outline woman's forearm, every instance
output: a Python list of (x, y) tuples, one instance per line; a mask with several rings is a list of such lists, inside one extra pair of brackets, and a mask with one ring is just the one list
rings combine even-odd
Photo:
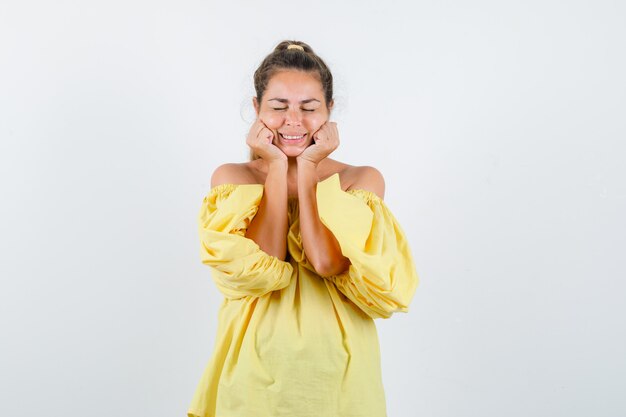
[(319, 274), (325, 276), (336, 275), (346, 270), (350, 264), (349, 260), (342, 255), (339, 244), (333, 234), (324, 226), (319, 217), (316, 196), (316, 186), (319, 181), (316, 170), (316, 166), (312, 162), (298, 160), (298, 192), (300, 232), (304, 251), (308, 259)]
[(255, 241), (263, 251), (284, 261), (287, 253), (287, 238), (288, 226), (287, 203), (288, 194), (287, 183), (287, 161), (281, 161), (269, 164), (269, 169), (264, 186), (264, 192), (257, 213), (248, 226), (245, 236)]

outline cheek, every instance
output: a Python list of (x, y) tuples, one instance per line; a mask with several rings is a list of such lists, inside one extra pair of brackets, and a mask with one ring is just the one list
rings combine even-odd
[(265, 123), (268, 128), (276, 130), (277, 129), (282, 126), (283, 122), (283, 117), (278, 114), (274, 113), (266, 112), (261, 112), (259, 116), (261, 120)]
[(319, 116), (311, 117), (307, 119), (306, 124), (307, 122), (307, 129), (311, 131), (315, 131), (319, 129), (327, 120), (327, 117), (321, 115)]

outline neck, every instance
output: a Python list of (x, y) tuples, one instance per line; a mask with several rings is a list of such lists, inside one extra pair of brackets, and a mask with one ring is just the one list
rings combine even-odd
[(291, 177), (296, 177), (297, 175), (297, 158), (295, 157), (288, 157), (288, 169), (287, 174), (288, 178)]

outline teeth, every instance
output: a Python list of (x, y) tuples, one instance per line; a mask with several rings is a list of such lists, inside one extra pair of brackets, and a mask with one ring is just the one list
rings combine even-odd
[(296, 136), (291, 136), (283, 135), (282, 134), (283, 138), (290, 140), (293, 140), (300, 139), (304, 137), (304, 135)]

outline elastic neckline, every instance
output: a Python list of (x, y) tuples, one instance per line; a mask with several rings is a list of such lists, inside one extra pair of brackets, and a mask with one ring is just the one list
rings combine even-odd
[[(216, 186), (211, 189), (210, 192), (219, 192), (233, 188), (241, 186), (246, 187), (260, 187), (264, 190), (264, 184), (253, 183), (241, 184), (228, 183), (224, 183)], [(356, 188), (358, 189), (353, 189), (345, 190), (341, 189), (342, 192), (354, 195), (362, 194), (369, 200), (383, 201), (376, 193), (365, 189)], [(319, 182), (321, 183), (329, 180), (335, 176), (340, 176), (336, 173)], [(298, 201), (297, 195), (292, 197), (288, 197), (288, 202)]]

